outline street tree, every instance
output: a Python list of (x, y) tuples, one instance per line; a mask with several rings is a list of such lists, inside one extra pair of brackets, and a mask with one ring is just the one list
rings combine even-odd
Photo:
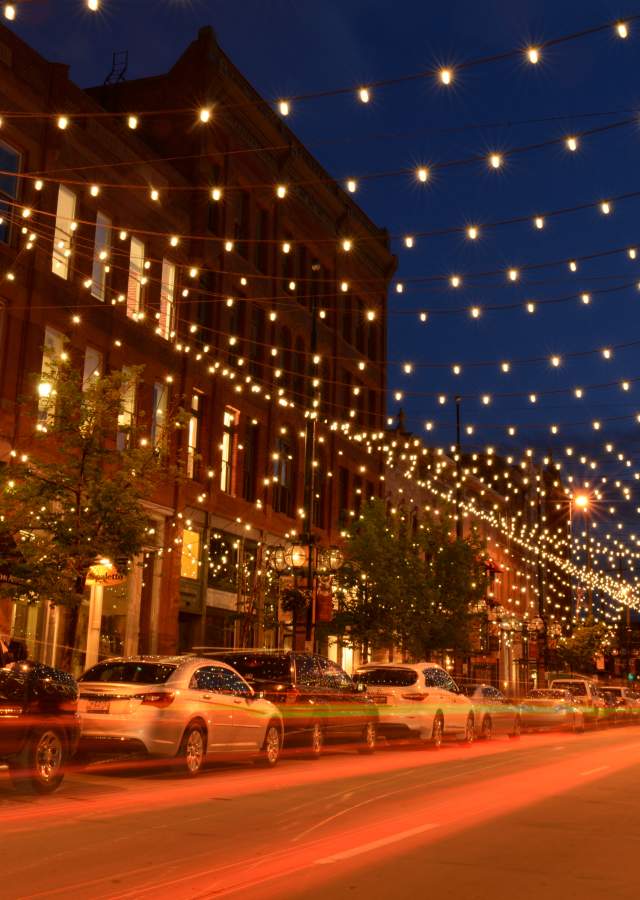
[(49, 359), (47, 381), (38, 405), (36, 428), (28, 452), (13, 451), (5, 465), (0, 466), (0, 594), (15, 600), (34, 602), (41, 598), (70, 609), (64, 643), (69, 647), (74, 645), (77, 616), (90, 568), (102, 557), (125, 565), (143, 549), (153, 525), (145, 504), (169, 473), (169, 452), (171, 420), (151, 436), (143, 418), (133, 416), (133, 401), (141, 376), (140, 368), (130, 368), (85, 380), (69, 360)]
[(556, 649), (557, 657), (564, 666), (575, 672), (585, 674), (593, 674), (596, 670), (596, 656), (603, 652), (604, 647), (609, 637), (609, 632), (605, 624), (595, 621), (593, 617), (589, 617), (574, 627), (571, 635), (561, 638)]

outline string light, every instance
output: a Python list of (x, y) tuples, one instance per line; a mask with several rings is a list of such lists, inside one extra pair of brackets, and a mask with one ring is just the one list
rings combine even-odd
[(4, 8), (4, 15), (6, 19), (11, 21), (15, 20), (16, 16), (16, 6), (12, 3), (5, 3)]
[(291, 109), (289, 101), (285, 100), (280, 100), (278, 104), (278, 109), (280, 113), (283, 117), (287, 117), (290, 113)]
[(495, 169), (497, 169), (501, 167), (503, 160), (502, 155), (497, 153), (492, 153), (489, 157), (490, 166)]
[(276, 186), (276, 194), (279, 199), (285, 198), (287, 194), (287, 188), (285, 184), (280, 184)]
[(578, 148), (578, 138), (575, 136), (568, 136), (565, 141), (568, 150), (572, 152), (576, 152)]
[(453, 71), (449, 68), (441, 68), (438, 73), (438, 77), (442, 84), (447, 85), (451, 85), (453, 78)]
[(529, 47), (526, 53), (528, 61), (532, 64), (537, 64), (540, 59), (540, 53), (538, 48), (534, 47)]
[(219, 202), (222, 197), (222, 189), (219, 187), (215, 187), (211, 189), (211, 199), (215, 202)]
[(450, 283), (453, 288), (457, 288), (462, 284), (462, 280), (459, 275), (454, 275), (450, 277)]
[(64, 116), (59, 116), (57, 119), (57, 127), (61, 130), (66, 130), (68, 126), (69, 122), (68, 117)]
[(99, 11), (100, 5), (100, 0), (87, 0), (86, 4), (88, 9), (93, 12)]
[(138, 117), (134, 115), (130, 115), (127, 119), (127, 124), (130, 130), (136, 130), (138, 126), (139, 122), (138, 121)]
[(611, 204), (607, 201), (605, 201), (600, 204), (600, 208), (602, 212), (604, 215), (608, 215), (611, 211)]
[(469, 226), (467, 229), (467, 235), (470, 240), (476, 240), (479, 235), (479, 230), (477, 226)]
[(364, 104), (369, 103), (371, 96), (369, 89), (366, 87), (361, 87), (358, 92), (358, 97), (360, 101)]
[(426, 183), (429, 177), (429, 170), (425, 167), (420, 167), (416, 170), (416, 174), (419, 181), (423, 183)]
[(354, 179), (349, 179), (347, 182), (347, 188), (348, 192), (353, 193), (355, 193), (357, 189), (358, 185), (356, 180)]
[(625, 39), (628, 37), (629, 31), (627, 24), (624, 22), (618, 22), (616, 25), (616, 32), (620, 38)]
[(545, 222), (544, 218), (541, 216), (537, 216), (539, 217), (535, 217), (534, 222), (536, 228), (540, 230), (544, 228)]

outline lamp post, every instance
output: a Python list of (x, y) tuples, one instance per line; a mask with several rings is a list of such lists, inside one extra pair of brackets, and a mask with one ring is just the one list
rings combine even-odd
[(572, 496), (571, 500), (574, 506), (582, 512), (585, 520), (586, 554), (587, 590), (587, 612), (590, 617), (593, 611), (593, 595), (591, 581), (591, 560), (590, 537), (590, 514), (589, 514), (591, 503), (590, 496), (586, 493), (579, 493)]

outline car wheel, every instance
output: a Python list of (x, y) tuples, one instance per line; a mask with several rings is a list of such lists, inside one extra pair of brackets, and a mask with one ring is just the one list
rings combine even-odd
[(442, 746), (444, 735), (444, 722), (441, 714), (437, 713), (433, 721), (430, 744), (434, 749), (438, 749)]
[(260, 765), (271, 768), (275, 766), (279, 760), (282, 744), (281, 730), (276, 723), (270, 722), (267, 728), (260, 755), (256, 761), (258, 765)]
[(512, 732), (508, 735), (512, 739), (518, 739), (521, 735), (522, 729), (522, 725), (520, 716), (516, 716), (514, 719), (513, 728)]
[(474, 742), (475, 738), (475, 728), (474, 719), (473, 715), (469, 714), (466, 721), (463, 740), (466, 745), (470, 745)]
[(29, 737), (21, 753), (10, 766), (10, 775), (14, 785), (18, 790), (46, 794), (53, 792), (60, 786), (64, 777), (64, 765), (66, 757), (66, 746), (64, 738), (56, 729), (44, 729), (33, 732)]
[(369, 721), (364, 728), (362, 734), (362, 743), (358, 748), (358, 752), (364, 754), (372, 754), (376, 748), (377, 732), (375, 723)]
[(324, 733), (320, 722), (314, 722), (309, 735), (309, 755), (311, 759), (319, 759), (322, 754), (324, 743)]
[(483, 719), (482, 724), (480, 735), (481, 739), (486, 740), (490, 740), (492, 736), (492, 722), (490, 716), (485, 715)]
[(203, 767), (205, 759), (206, 741), (204, 732), (201, 726), (196, 724), (192, 724), (186, 730), (182, 740), (179, 755), (184, 773), (191, 777), (197, 775)]

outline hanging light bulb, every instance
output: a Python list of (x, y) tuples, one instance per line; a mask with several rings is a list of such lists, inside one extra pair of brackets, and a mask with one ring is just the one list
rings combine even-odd
[(610, 213), (612, 208), (610, 202), (606, 201), (603, 201), (600, 205), (601, 212), (605, 215), (611, 214)]
[(477, 319), (481, 316), (481, 308), (478, 306), (474, 306), (470, 308), (470, 314), (472, 318)]
[(544, 218), (540, 216), (539, 216), (534, 219), (534, 221), (535, 227), (540, 230), (544, 228), (545, 222)]
[(276, 186), (276, 194), (279, 199), (285, 198), (287, 194), (287, 188), (285, 184), (280, 184)]
[(501, 363), (501, 371), (506, 374), (510, 372), (511, 367), (510, 363), (505, 361)]
[(99, 10), (100, 6), (100, 0), (86, 0), (87, 7), (90, 11), (95, 12)]
[(528, 61), (532, 64), (538, 64), (540, 57), (540, 53), (538, 48), (534, 47), (529, 47), (526, 52), (527, 57)]
[(136, 116), (128, 116), (127, 120), (127, 124), (132, 131), (135, 131), (138, 126), (138, 117)]
[(424, 167), (419, 167), (416, 171), (417, 178), (420, 182), (425, 183), (427, 182), (429, 176), (429, 172), (428, 168)]
[(57, 126), (60, 130), (64, 130), (68, 127), (69, 121), (66, 116), (59, 116), (57, 120)]
[(578, 268), (577, 262), (575, 260), (571, 260), (568, 265), (571, 272), (576, 272)]
[(222, 196), (222, 189), (219, 187), (214, 187), (211, 191), (211, 199), (215, 202), (221, 201)]
[(354, 179), (350, 179), (348, 180), (347, 181), (347, 190), (351, 193), (355, 193), (357, 189), (358, 185), (356, 180)]
[(510, 281), (515, 282), (518, 280), (519, 276), (519, 270), (515, 268), (512, 268), (508, 270), (508, 277)]
[(404, 240), (405, 246), (409, 249), (413, 248), (414, 244), (414, 238), (411, 236), (405, 236)]
[(565, 139), (565, 143), (567, 147), (571, 152), (575, 152), (578, 148), (578, 140), (576, 136), (570, 136)]
[(629, 32), (628, 25), (624, 22), (618, 22), (616, 25), (616, 31), (619, 37), (623, 39), (627, 39)]
[(585, 292), (581, 294), (581, 300), (584, 305), (589, 305), (591, 301), (591, 298), (590, 294)]
[(476, 240), (479, 235), (479, 230), (477, 226), (469, 226), (467, 229), (467, 235), (470, 240)]
[(561, 363), (561, 359), (558, 355), (554, 355), (550, 358), (550, 362), (553, 367), (559, 367)]
[(15, 20), (16, 16), (16, 6), (12, 3), (6, 3), (4, 6), (4, 15), (6, 19), (11, 21)]
[(288, 116), (290, 113), (290, 102), (287, 100), (280, 100), (278, 104), (278, 109), (281, 115), (284, 117)]
[(201, 123), (209, 123), (211, 116), (211, 108), (204, 107), (199, 110), (198, 118)]
[(454, 275), (450, 277), (450, 283), (453, 288), (457, 288), (461, 285), (462, 281), (461, 277), (457, 275)]
[(358, 97), (361, 102), (365, 104), (369, 103), (371, 96), (369, 88), (365, 87), (361, 87), (358, 92)]
[(489, 157), (489, 161), (492, 168), (497, 169), (501, 167), (503, 160), (502, 155), (497, 153), (492, 153)]
[(439, 79), (443, 85), (451, 85), (453, 78), (453, 73), (452, 69), (444, 67), (439, 70), (438, 75)]

